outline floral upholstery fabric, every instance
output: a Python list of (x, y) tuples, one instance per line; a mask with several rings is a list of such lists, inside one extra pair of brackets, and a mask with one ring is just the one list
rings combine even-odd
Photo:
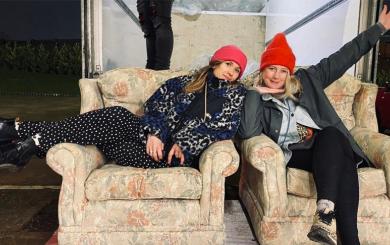
[(187, 74), (184, 71), (174, 72), (167, 70), (158, 72), (151, 70), (139, 68), (119, 68), (104, 73), (98, 80), (97, 83), (102, 95), (103, 101), (105, 107), (116, 106), (121, 106), (138, 115), (143, 115), (143, 104), (164, 82), (170, 78)]
[(158, 230), (161, 226), (166, 227), (166, 230), (174, 230), (181, 226), (186, 227), (193, 225), (199, 225), (200, 221), (199, 217), (200, 213), (199, 200), (189, 200), (184, 202), (180, 200), (171, 200), (163, 199), (157, 202), (153, 201), (138, 200), (130, 201), (120, 201), (116, 200), (102, 201), (91, 201), (85, 207), (84, 214), (84, 218), (81, 225), (83, 227), (92, 227), (96, 230), (108, 228), (113, 228), (120, 224), (133, 231)]
[[(381, 195), (386, 193), (386, 181), (384, 173), (381, 169), (369, 168), (358, 168), (359, 190), (359, 195), (360, 199), (373, 197)], [(302, 197), (311, 198), (316, 198), (316, 194), (317, 195), (313, 177), (311, 173), (294, 168), (287, 168), (287, 192), (294, 195)]]
[[(47, 152), (47, 164), (63, 178), (60, 194), (58, 211), (59, 215), (59, 227), (58, 234), (59, 244), (213, 244), (224, 244), (224, 188), (225, 178), (238, 170), (239, 156), (231, 140), (225, 140), (211, 144), (200, 156), (199, 169), (187, 168), (140, 169), (107, 164), (104, 156), (96, 147), (65, 143), (54, 146)], [(184, 74), (185, 72), (155, 71), (138, 68), (125, 68), (107, 72), (98, 79), (80, 79), (82, 103), (81, 113), (107, 106), (121, 105), (141, 115), (143, 102), (168, 78)]]
[(110, 164), (96, 170), (90, 175), (86, 184), (86, 195), (88, 200), (98, 201), (114, 199), (125, 199), (129, 200), (142, 199), (153, 199), (164, 198), (175, 199), (179, 198), (184, 199), (199, 199), (201, 194), (202, 186), (202, 177), (199, 171), (195, 169), (182, 167), (178, 168), (158, 169), (147, 169), (126, 167)]
[(368, 128), (373, 132), (378, 132), (378, 126), (375, 108), (375, 103), (378, 89), (377, 86), (378, 85), (366, 83), (361, 83), (361, 88), (354, 98), (353, 109), (355, 120), (356, 127), (364, 128)]
[(334, 82), (329, 86), (325, 90), (325, 92), (332, 105), (348, 130), (352, 129), (355, 125), (355, 119), (352, 108), (353, 108), (353, 104), (356, 93), (360, 90), (361, 86), (361, 82), (352, 76), (345, 74), (341, 78)]
[(67, 229), (62, 229), (59, 233), (58, 237), (62, 245), (89, 244), (98, 244), (107, 245), (111, 244), (120, 245), (137, 245), (141, 244), (160, 245), (174, 244), (192, 245), (197, 245), (202, 244), (206, 245), (223, 244), (224, 240), (224, 235), (222, 232), (218, 233), (206, 231), (188, 231), (170, 232), (166, 231), (144, 232), (137, 231), (137, 232), (126, 231), (118, 229), (119, 230), (108, 232), (87, 232), (82, 236), (76, 236), (74, 231)]
[(253, 72), (252, 73), (247, 75), (244, 79), (241, 80), (241, 84), (242, 82), (246, 87), (250, 87), (256, 84), (258, 84), (259, 76), (260, 73), (259, 70), (257, 70)]
[[(259, 242), (263, 245), (278, 244), (315, 244), (306, 237), (311, 226), (316, 206), (316, 192), (312, 174), (299, 169), (285, 168), (282, 150), (269, 138), (262, 135), (241, 142), (242, 164), (239, 193), (243, 203), (248, 212), (250, 219)], [(352, 135), (376, 168), (363, 168), (358, 170), (360, 190), (360, 198), (358, 214), (358, 227), (361, 244), (374, 244), (387, 245), (390, 232), (390, 137), (379, 133), (376, 121), (375, 110), (376, 85), (363, 83), (345, 75), (326, 89), (326, 93), (338, 114), (349, 129)], [(248, 85), (252, 81), (247, 81)]]
[(104, 107), (103, 102), (102, 96), (100, 94), (99, 89), (97, 85), (97, 79), (80, 79), (79, 83), (81, 99), (81, 109), (80, 113), (83, 113), (94, 110), (99, 109)]

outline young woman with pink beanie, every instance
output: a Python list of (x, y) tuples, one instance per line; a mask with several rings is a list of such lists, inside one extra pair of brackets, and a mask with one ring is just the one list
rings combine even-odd
[(317, 207), (312, 227), (308, 234), (309, 239), (324, 244), (337, 244), (336, 222), (340, 242), (344, 245), (355, 245), (359, 244), (357, 225), (357, 214), (359, 198), (357, 167), (370, 166), (370, 162), (354, 140), (331, 105), (323, 90), (334, 81), (340, 77), (354, 64), (375, 45), (379, 38), (385, 31), (390, 29), (390, 13), (386, 13), (386, 6), (379, 16), (378, 23), (357, 36), (350, 42), (346, 44), (337, 52), (322, 60), (317, 64), (305, 69), (299, 69), (294, 72), (295, 57), (283, 33), (277, 34), (261, 56), (259, 83), (247, 93), (242, 114), (241, 123), (238, 133), (240, 137), (244, 139), (263, 134), (267, 135), (281, 147), (284, 153), (286, 166), (306, 170), (313, 173), (317, 194)]
[(221, 140), (232, 138), (238, 129), (241, 109), (246, 92), (245, 88), (237, 81), (241, 76), (246, 66), (247, 60), (245, 55), (237, 46), (229, 45), (216, 50), (208, 65), (191, 75), (177, 77), (167, 80), (147, 101), (144, 106), (145, 115), (139, 117), (122, 107), (109, 107), (89, 112), (57, 122), (41, 122), (19, 121), (12, 119), (0, 119), (0, 168), (15, 169), (23, 167), (35, 153), (42, 158), (53, 145), (64, 142), (75, 143), (82, 145), (95, 145), (104, 153), (108, 160), (113, 160), (120, 165), (144, 168), (157, 168), (175, 166), (184, 166), (197, 167), (198, 158), (203, 150), (212, 143)]

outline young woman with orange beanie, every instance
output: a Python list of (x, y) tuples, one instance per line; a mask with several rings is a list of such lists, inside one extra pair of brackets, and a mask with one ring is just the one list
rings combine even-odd
[(110, 107), (89, 112), (57, 122), (33, 122), (25, 121), (19, 122), (14, 119), (0, 119), (0, 144), (3, 148), (0, 152), (0, 168), (10, 168), (17, 169), (23, 167), (34, 153), (43, 158), (46, 153), (53, 145), (64, 142), (75, 143), (82, 145), (96, 145), (106, 156), (110, 160), (115, 160), (118, 165), (146, 168), (156, 168), (174, 166), (184, 166), (197, 167), (197, 160), (201, 153), (207, 146), (216, 141), (233, 138), (238, 128), (241, 110), (246, 91), (244, 87), (237, 81), (241, 76), (246, 66), (247, 60), (245, 55), (237, 46), (229, 45), (216, 50), (208, 65), (191, 75), (183, 76), (170, 79), (153, 94), (144, 105), (145, 112), (144, 116), (139, 117), (122, 107)]
[(337, 244), (336, 222), (340, 240), (343, 245), (354, 245), (359, 244), (357, 225), (357, 215), (359, 196), (357, 166), (371, 166), (370, 162), (353, 139), (331, 105), (323, 90), (334, 81), (343, 75), (349, 67), (355, 63), (375, 45), (381, 35), (390, 28), (390, 13), (386, 13), (386, 6), (379, 16), (378, 23), (357, 36), (350, 42), (346, 44), (337, 52), (322, 60), (317, 64), (305, 69), (299, 69), (294, 73), (295, 57), (283, 33), (277, 34), (261, 56), (259, 83), (247, 93), (242, 114), (241, 123), (238, 133), (240, 137), (244, 139), (263, 134), (267, 135), (282, 148), (285, 158), (285, 162), (288, 167), (303, 169), (313, 173), (317, 191), (317, 208), (312, 226), (308, 236), (311, 240), (325, 244)]

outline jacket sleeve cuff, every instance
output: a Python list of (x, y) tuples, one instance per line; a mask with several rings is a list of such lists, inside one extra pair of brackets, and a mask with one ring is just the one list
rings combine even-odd
[(153, 127), (149, 125), (144, 125), (146, 126), (142, 127), (142, 132), (140, 133), (141, 141), (143, 141), (146, 145), (147, 138), (149, 134), (157, 137), (165, 144), (167, 140), (167, 135), (168, 137), (166, 130), (162, 129), (158, 129)]
[(381, 30), (381, 33), (384, 34), (387, 30), (382, 23), (378, 22), (377, 23), (377, 24)]

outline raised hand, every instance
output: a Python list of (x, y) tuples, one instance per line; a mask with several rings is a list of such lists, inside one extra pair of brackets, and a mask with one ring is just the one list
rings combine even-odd
[(384, 7), (381, 12), (379, 16), (378, 22), (379, 22), (387, 29), (385, 30), (389, 30), (390, 28), (390, 10), (387, 14), (388, 6), (386, 5), (384, 5)]
[(183, 165), (185, 160), (184, 154), (183, 153), (180, 147), (176, 144), (174, 144), (169, 152), (167, 162), (169, 164), (171, 164), (172, 158), (174, 156), (179, 159), (180, 159), (180, 165)]
[(157, 136), (153, 135), (148, 135), (146, 146), (146, 150), (148, 155), (152, 157), (153, 160), (158, 162), (159, 161), (163, 158), (163, 153), (164, 145), (160, 139)]

